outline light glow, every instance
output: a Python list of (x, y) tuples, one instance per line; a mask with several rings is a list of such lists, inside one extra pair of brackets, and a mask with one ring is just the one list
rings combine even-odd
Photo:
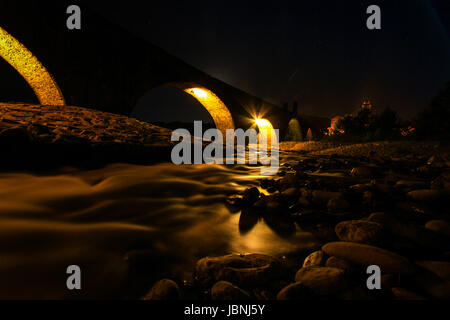
[(273, 127), (271, 123), (268, 120), (264, 119), (255, 119), (254, 121), (260, 130), (268, 130), (273, 129)]
[(16, 71), (18, 71), (34, 91), (41, 105), (66, 105), (62, 94), (58, 86), (51, 75), (39, 61), (27, 48), (11, 35), (2, 28), (0, 26), (0, 56), (6, 60)]
[(208, 94), (204, 90), (197, 88), (192, 88), (191, 90), (190, 88), (190, 93), (196, 97), (204, 99), (205, 98), (207, 98)]
[(191, 95), (197, 99), (207, 110), (210, 114), (214, 121), (216, 128), (222, 132), (225, 136), (226, 129), (235, 129), (234, 122), (232, 118), (231, 114), (227, 107), (220, 98), (216, 96), (213, 92), (205, 88), (190, 88), (183, 90), (187, 93)]

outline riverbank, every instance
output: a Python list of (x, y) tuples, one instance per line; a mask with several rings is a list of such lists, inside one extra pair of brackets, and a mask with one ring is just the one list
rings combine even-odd
[(109, 163), (120, 162), (137, 163), (169, 161), (172, 144), (170, 140), (171, 130), (160, 127), (125, 116), (80, 107), (68, 106), (48, 106), (14, 103), (0, 103), (0, 146), (3, 155), (0, 160), (1, 168), (22, 169), (36, 169), (55, 168), (66, 165), (74, 165), (87, 168), (101, 167)]
[[(261, 180), (259, 188), (250, 188), (241, 193), (228, 198), (228, 203), (240, 212), (239, 229), (243, 232), (248, 232), (262, 220), (284, 237), (294, 235), (298, 226), (314, 235), (320, 244), (318, 249), (312, 249), (307, 255), (289, 256), (283, 258), (252, 254), (204, 258), (196, 263), (195, 280), (207, 293), (207, 297), (218, 300), (249, 299), (280, 299), (409, 300), (450, 299), (450, 213), (448, 209), (448, 201), (450, 193), (450, 167), (448, 145), (436, 142), (384, 142), (334, 145), (311, 142), (307, 143), (289, 143), (281, 147), (286, 154), (278, 177)], [(379, 283), (372, 282), (378, 289), (370, 290), (367, 284), (373, 270), (368, 273), (368, 266), (379, 266)], [(157, 293), (151, 291), (148, 297), (152, 298)]]

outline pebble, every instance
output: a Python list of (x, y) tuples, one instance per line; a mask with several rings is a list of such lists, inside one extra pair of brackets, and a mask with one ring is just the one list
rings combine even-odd
[(365, 267), (372, 265), (378, 265), (384, 273), (391, 273), (410, 274), (416, 272), (416, 267), (404, 257), (390, 251), (380, 248), (364, 244), (349, 242), (331, 242), (322, 247), (323, 251), (330, 256), (336, 256), (362, 266)]

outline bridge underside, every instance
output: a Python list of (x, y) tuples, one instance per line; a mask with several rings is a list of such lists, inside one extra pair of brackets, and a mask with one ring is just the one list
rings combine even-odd
[[(33, 2), (24, 2), (24, 6), (9, 2), (0, 2), (0, 20), (3, 28), (27, 47), (49, 72), (46, 81), (54, 79), (53, 92), (59, 90), (62, 95), (58, 98), (53, 94), (53, 98), (41, 101), (45, 103), (75, 105), (87, 107), (119, 114), (130, 115), (137, 102), (146, 92), (155, 87), (163, 85), (173, 86), (195, 97), (208, 111), (219, 129), (232, 128), (248, 128), (253, 124), (251, 119), (266, 118), (283, 134), (292, 115), (288, 112), (210, 76), (157, 47), (134, 36), (118, 26), (111, 23), (96, 12), (90, 10), (87, 3), (83, 5), (83, 29), (79, 31), (71, 31), (66, 28), (64, 21), (53, 18), (64, 12), (68, 4), (62, 1), (49, 7), (43, 6)], [(12, 71), (0, 63), (0, 71), (7, 73), (0, 80), (2, 86), (8, 86), (7, 74)], [(42, 96), (25, 75), (21, 73), (33, 88), (40, 101)]]

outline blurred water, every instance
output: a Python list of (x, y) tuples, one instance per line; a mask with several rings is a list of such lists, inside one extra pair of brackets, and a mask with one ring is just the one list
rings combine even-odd
[[(131, 250), (145, 250), (154, 257), (154, 263), (148, 271), (155, 279), (161, 276), (170, 276), (180, 279), (188, 278), (198, 258), (240, 252), (255, 252), (279, 255), (314, 245), (312, 236), (296, 227), (296, 232), (288, 237), (281, 236), (260, 220), (248, 233), (241, 234), (238, 227), (239, 213), (231, 214), (225, 203), (226, 197), (250, 186), (258, 184), (260, 169), (248, 166), (192, 165), (176, 166), (168, 163), (146, 166), (123, 164), (113, 164), (101, 169), (89, 171), (75, 171), (49, 175), (37, 175), (26, 173), (0, 173), (0, 298), (120, 298), (130, 273), (129, 264), (123, 257)], [(79, 293), (66, 290), (66, 267), (72, 264), (80, 265), (82, 272), (82, 289)]]

